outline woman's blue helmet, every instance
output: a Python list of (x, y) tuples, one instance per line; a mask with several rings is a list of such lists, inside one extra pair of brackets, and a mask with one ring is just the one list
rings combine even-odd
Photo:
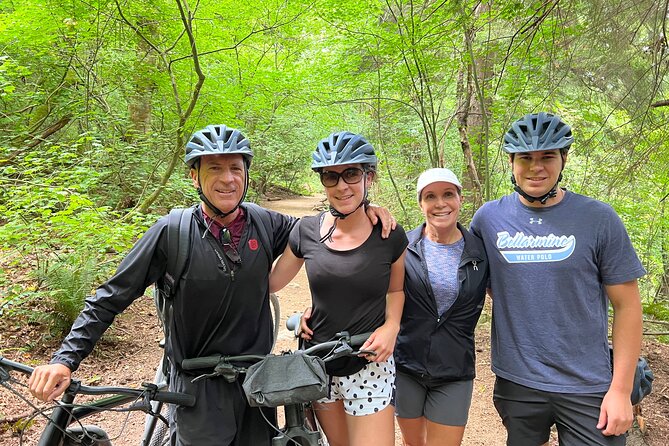
[(504, 136), (504, 141), (503, 150), (509, 154), (524, 152), (554, 150), (558, 149), (563, 150), (568, 150), (574, 140), (570, 127), (558, 116), (550, 113), (540, 112), (527, 115), (513, 123), (511, 127)]
[(249, 140), (237, 129), (229, 128), (224, 125), (210, 125), (205, 128), (194, 133), (189, 141), (186, 145), (184, 162), (191, 168), (201, 156), (220, 154), (241, 154), (245, 160), (247, 168), (250, 166), (253, 155), (253, 151), (251, 150)]
[(378, 160), (375, 154), (373, 146), (362, 136), (345, 131), (333, 133), (318, 143), (316, 150), (312, 155), (312, 162), (311, 167), (314, 171), (318, 171), (324, 167), (348, 164), (363, 164), (365, 170), (371, 171), (375, 171)]

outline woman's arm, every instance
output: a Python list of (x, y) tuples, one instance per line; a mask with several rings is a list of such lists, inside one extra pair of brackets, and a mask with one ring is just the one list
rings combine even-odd
[(288, 284), (296, 275), (304, 263), (304, 259), (296, 257), (289, 245), (285, 249), (283, 253), (276, 262), (270, 274), (269, 283), (270, 293), (272, 293), (280, 290)]
[(362, 349), (371, 350), (377, 353), (375, 356), (368, 356), (367, 359), (371, 361), (380, 362), (386, 361), (391, 355), (394, 349), (397, 335), (399, 331), (405, 297), (403, 289), (405, 271), (404, 262), (406, 249), (402, 254), (391, 266), (391, 271), (389, 287), (386, 299), (386, 309), (385, 322), (382, 326), (375, 330), (362, 347)]

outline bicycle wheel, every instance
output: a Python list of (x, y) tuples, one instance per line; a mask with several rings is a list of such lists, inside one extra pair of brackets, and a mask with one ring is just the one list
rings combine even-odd
[(86, 425), (84, 426), (75, 426), (67, 429), (67, 434), (63, 440), (63, 446), (112, 446), (111, 441), (104, 430), (97, 426), (91, 425)]
[[(148, 446), (165, 446), (169, 445), (170, 438), (169, 431), (169, 426), (162, 422), (163, 421), (158, 421), (157, 425), (151, 438)], [(170, 420), (173, 405), (165, 404), (161, 409), (161, 414), (168, 420)]]
[[(145, 418), (144, 431), (141, 444), (143, 446), (163, 446), (169, 444), (169, 426), (156, 417), (147, 414)], [(153, 411), (160, 414), (169, 421), (171, 416), (172, 405), (153, 401), (151, 405)], [(153, 382), (160, 388), (165, 388), (168, 386), (166, 377), (163, 371), (163, 361), (166, 359), (163, 357), (157, 367), (155, 376)]]
[(280, 325), (280, 305), (278, 297), (275, 293), (270, 293), (270, 306), (272, 315), (273, 327), (273, 333), (272, 350), (278, 338), (279, 329)]

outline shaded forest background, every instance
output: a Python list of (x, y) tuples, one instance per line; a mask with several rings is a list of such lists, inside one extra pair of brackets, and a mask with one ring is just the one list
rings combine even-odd
[[(308, 166), (315, 143), (334, 130), (348, 130), (366, 135), (380, 154), (380, 179), (372, 192), (372, 201), (389, 207), (407, 229), (421, 221), (415, 201), (415, 180), (422, 170), (435, 166), (451, 167), (464, 181), (466, 202), (462, 220), (466, 225), (479, 205), (511, 191), (507, 158), (500, 151), (503, 134), (512, 121), (529, 112), (548, 111), (561, 115), (572, 127), (575, 135), (563, 186), (611, 203), (622, 218), (649, 274), (640, 282), (647, 320), (669, 320), (669, 117), (667, 24), (669, 1), (594, 0), (494, 1), (288, 0), (204, 1), (166, 0), (3, 0), (0, 4), (0, 250), (0, 314), (27, 318), (59, 337), (79, 310), (84, 296), (109, 273), (138, 236), (170, 207), (185, 206), (197, 201), (182, 160), (184, 144), (193, 132), (209, 124), (223, 123), (243, 130), (255, 149), (249, 197), (253, 201), (277, 186), (300, 194), (320, 189)], [(30, 281), (15, 283), (9, 270), (24, 268), (33, 275)], [(646, 325), (646, 332), (663, 333), (662, 323)]]

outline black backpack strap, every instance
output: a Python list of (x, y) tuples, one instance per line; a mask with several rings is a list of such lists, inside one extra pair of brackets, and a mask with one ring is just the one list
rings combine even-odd
[[(162, 280), (155, 286), (154, 299), (163, 327), (165, 338), (167, 340), (172, 319), (172, 302), (181, 277), (186, 267), (190, 251), (191, 222), (194, 208), (172, 209), (168, 215), (167, 234), (167, 268)], [(164, 353), (162, 364), (164, 376), (168, 376), (168, 360)]]
[(245, 203), (245, 208), (249, 213), (251, 221), (256, 228), (260, 237), (260, 241), (265, 251), (269, 261), (269, 267), (270, 271), (274, 260), (273, 252), (274, 240), (272, 226), (272, 221), (269, 212), (265, 209), (253, 203)]
[(169, 214), (168, 218), (167, 233), (167, 268), (164, 279), (166, 298), (172, 299), (177, 286), (186, 266), (190, 249), (190, 240), (191, 222), (194, 208), (186, 208), (184, 209), (172, 209)]

